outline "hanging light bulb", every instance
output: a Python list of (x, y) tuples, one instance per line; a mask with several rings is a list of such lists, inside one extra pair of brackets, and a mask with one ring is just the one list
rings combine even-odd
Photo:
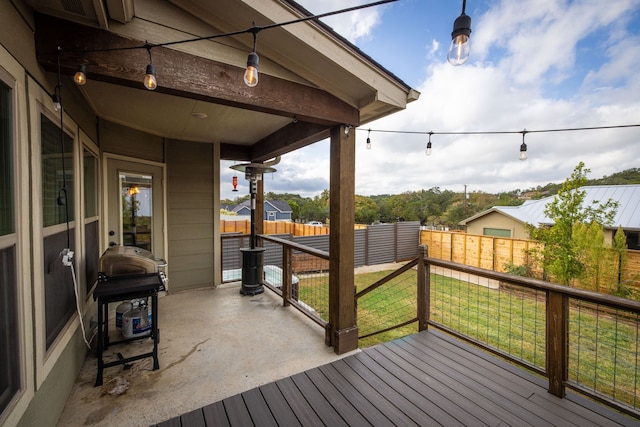
[(148, 64), (146, 68), (145, 76), (143, 82), (145, 87), (149, 90), (155, 90), (157, 87), (157, 81), (156, 76), (155, 69), (154, 65), (150, 64)]
[(463, 0), (462, 13), (454, 22), (452, 36), (452, 40), (447, 57), (450, 64), (455, 66), (464, 64), (467, 60), (470, 54), (470, 44), (471, 22), (471, 18), (465, 14), (466, 0)]
[(60, 112), (62, 110), (62, 106), (60, 96), (56, 93), (54, 93), (51, 97), (53, 105), (53, 107), (56, 112)]
[(251, 52), (248, 56), (247, 63), (247, 68), (244, 74), (244, 83), (249, 87), (255, 87), (258, 83), (258, 67), (259, 57), (255, 52)]
[(86, 84), (87, 79), (86, 78), (86, 67), (84, 64), (80, 64), (78, 67), (77, 71), (74, 75), (74, 80), (76, 84), (81, 86)]
[(523, 161), (527, 159), (527, 146), (525, 142), (524, 141), (526, 132), (527, 134), (526, 128), (522, 133), (522, 143), (520, 147), (519, 160)]
[(147, 42), (146, 46), (149, 56), (149, 63), (146, 68), (145, 75), (143, 81), (144, 86), (149, 90), (155, 90), (157, 87), (157, 81), (156, 76), (155, 67), (152, 62), (151, 50), (151, 46)]
[(244, 83), (249, 87), (255, 87), (258, 83), (258, 68), (259, 58), (256, 52), (257, 34), (260, 30), (260, 28), (256, 27), (254, 22), (252, 27), (250, 31), (253, 35), (253, 48), (252, 52), (248, 55), (247, 64), (247, 68), (244, 74)]
[(345, 125), (344, 130), (344, 135), (348, 137), (349, 135), (349, 130), (350, 132), (351, 125)]
[(367, 149), (371, 149), (371, 144), (370, 135), (371, 129), (369, 129), (368, 132), (368, 134), (366, 142), (366, 147)]
[(430, 131), (429, 134), (429, 139), (426, 148), (425, 152), (426, 156), (430, 156), (432, 151), (432, 148), (431, 135), (434, 133)]

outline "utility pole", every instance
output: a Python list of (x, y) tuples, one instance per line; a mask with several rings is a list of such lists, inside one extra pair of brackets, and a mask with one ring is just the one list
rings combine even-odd
[(465, 216), (466, 219), (467, 215), (467, 186), (465, 183), (464, 188), (463, 207), (463, 212)]

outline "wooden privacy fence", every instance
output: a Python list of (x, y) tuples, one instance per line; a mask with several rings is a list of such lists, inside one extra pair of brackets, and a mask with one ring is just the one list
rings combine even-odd
[[(264, 220), (264, 234), (290, 234), (294, 236), (308, 236), (329, 234), (329, 227), (319, 226), (314, 226), (305, 224), (281, 221), (270, 221)], [(233, 233), (250, 234), (251, 225), (250, 220), (246, 219), (241, 220), (221, 220), (221, 233)]]
[[(541, 248), (541, 244), (535, 241), (509, 238), (469, 234), (461, 232), (426, 230), (421, 230), (419, 243), (428, 245), (430, 257), (454, 262), (484, 269), (505, 272), (508, 264), (519, 266), (527, 264), (527, 253), (530, 249)], [(628, 250), (627, 263), (622, 272), (622, 277), (629, 278), (634, 288), (640, 289), (640, 251)], [(611, 272), (606, 276), (612, 276), (613, 280), (617, 280), (617, 272)]]

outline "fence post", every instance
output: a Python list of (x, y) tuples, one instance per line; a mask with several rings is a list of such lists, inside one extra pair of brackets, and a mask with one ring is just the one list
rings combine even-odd
[(549, 383), (549, 392), (559, 397), (564, 397), (565, 393), (565, 382), (567, 378), (568, 350), (568, 298), (564, 293), (553, 291), (547, 291), (546, 306), (546, 364)]
[(282, 281), (282, 288), (283, 306), (286, 307), (290, 305), (290, 301), (292, 294), (292, 249), (287, 246), (283, 246), (283, 259), (282, 270), (283, 274)]
[(427, 329), (430, 316), (430, 265), (426, 263), (425, 259), (428, 255), (428, 245), (420, 245), (419, 250), (419, 254), (417, 268), (417, 306), (418, 328), (420, 332)]

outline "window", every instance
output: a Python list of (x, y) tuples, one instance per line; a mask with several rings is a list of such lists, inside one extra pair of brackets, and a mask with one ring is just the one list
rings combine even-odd
[(98, 161), (95, 155), (85, 148), (83, 151), (84, 178), (85, 216), (84, 214), (85, 219), (98, 216)]
[(12, 89), (0, 80), (0, 414), (4, 411), (20, 388), (20, 362), (18, 326), (18, 311), (16, 261), (15, 207), (13, 130), (12, 97)]
[(13, 168), (12, 129), (11, 104), (11, 89), (0, 81), (0, 235), (6, 235), (14, 232), (14, 191)]
[(498, 237), (503, 237), (510, 238), (511, 236), (511, 230), (507, 229), (491, 228), (483, 228), (483, 235)]
[(97, 280), (97, 276), (99, 259), (99, 231), (98, 208), (98, 160), (92, 152), (84, 148), (83, 151), (83, 177), (85, 232), (85, 288), (88, 294)]
[(74, 219), (73, 164), (73, 139), (45, 116), (41, 115), (42, 171), (42, 199), (43, 223), (44, 227), (65, 223)]
[[(46, 344), (48, 350), (58, 335), (75, 312), (75, 291), (70, 269), (61, 263), (61, 253), (63, 249), (68, 248), (75, 252), (75, 229), (73, 223), (75, 206), (73, 158), (74, 148), (74, 140), (44, 115), (41, 115), (41, 148), (42, 186), (42, 209), (44, 233), (43, 244), (44, 263), (43, 267), (44, 277)], [(67, 227), (61, 230), (50, 227), (66, 223)]]

